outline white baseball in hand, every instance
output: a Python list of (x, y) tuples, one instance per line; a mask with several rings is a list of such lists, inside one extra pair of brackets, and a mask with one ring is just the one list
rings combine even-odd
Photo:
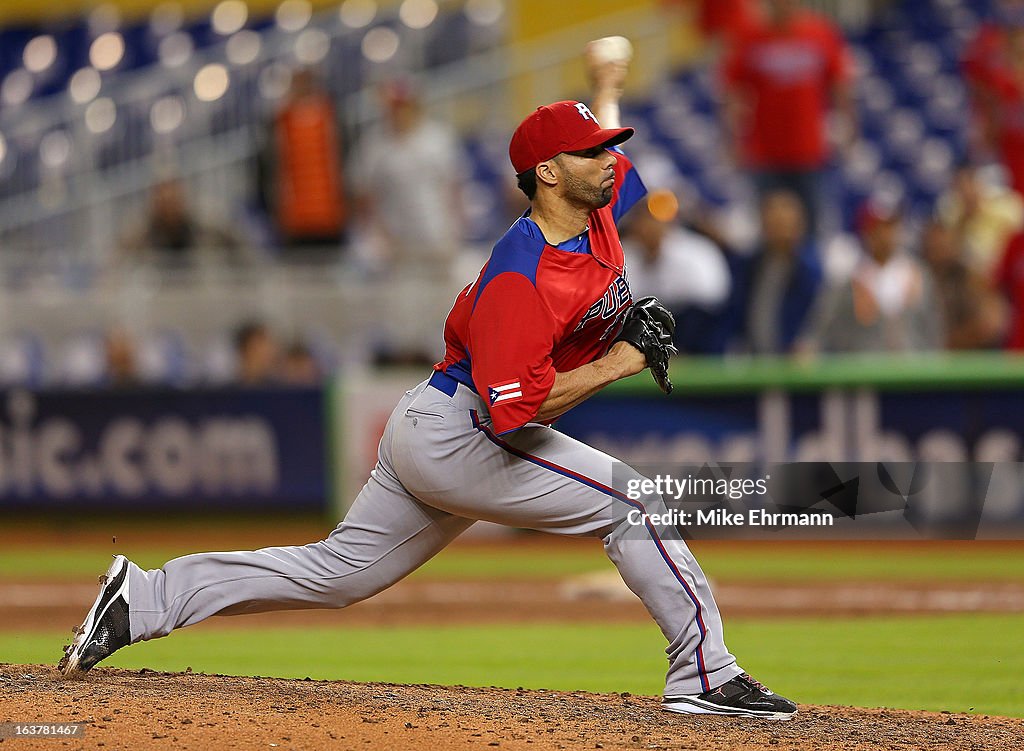
[(610, 36), (591, 41), (588, 46), (588, 51), (593, 61), (598, 64), (613, 63), (621, 63), (625, 64), (631, 61), (633, 53), (633, 47), (629, 40), (622, 36)]

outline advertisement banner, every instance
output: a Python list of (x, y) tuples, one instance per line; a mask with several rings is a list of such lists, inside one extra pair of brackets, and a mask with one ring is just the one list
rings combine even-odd
[[(881, 391), (863, 388), (828, 388), (817, 392), (793, 393), (778, 389), (717, 395), (707, 394), (678, 397), (598, 395), (573, 409), (558, 422), (558, 429), (607, 452), (638, 469), (672, 463), (691, 465), (733, 463), (817, 463), (821, 466), (846, 467), (852, 462), (926, 463), (931, 479), (915, 498), (916, 509), (935, 523), (968, 521), (966, 534), (1002, 534), (1000, 525), (1024, 523), (1024, 390), (1006, 389), (986, 391), (953, 389), (930, 392)], [(980, 517), (975, 513), (981, 498), (986, 504), (986, 514)]]
[(294, 389), (219, 389), (192, 391), (140, 390), (81, 392), (33, 392), (18, 390), (0, 393), (0, 510), (90, 509), (191, 510), (323, 510), (327, 497), (328, 476), (324, 392), (318, 388)]

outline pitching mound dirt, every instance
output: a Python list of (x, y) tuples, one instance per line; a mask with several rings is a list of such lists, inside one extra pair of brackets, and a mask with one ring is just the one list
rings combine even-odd
[(7, 738), (0, 747), (6, 749), (177, 749), (429, 749), (435, 751), (454, 749), (592, 749), (811, 750), (968, 749), (979, 750), (1024, 749), (1024, 720), (961, 715), (801, 705), (797, 718), (785, 723), (708, 717), (686, 717), (662, 713), (655, 698), (536, 690), (369, 684), (128, 671), (98, 668), (80, 680), (64, 680), (52, 667), (0, 665), (0, 721), (82, 723), (84, 736), (79, 738)]

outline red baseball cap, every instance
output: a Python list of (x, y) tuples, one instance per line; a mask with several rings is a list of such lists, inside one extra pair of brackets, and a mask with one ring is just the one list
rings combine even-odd
[(602, 129), (590, 109), (583, 103), (567, 100), (540, 107), (520, 123), (512, 137), (509, 148), (510, 159), (517, 175), (563, 152), (582, 151), (598, 146), (612, 146), (624, 142), (634, 134), (634, 129), (629, 127), (622, 128)]

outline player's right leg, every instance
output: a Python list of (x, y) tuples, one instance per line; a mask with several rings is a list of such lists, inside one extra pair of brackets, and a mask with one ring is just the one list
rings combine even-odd
[(666, 504), (659, 494), (630, 495), (629, 488), (640, 486), (641, 474), (613, 457), (550, 428), (531, 425), (502, 437), (493, 432), (481, 399), (461, 385), (447, 391), (426, 391), (395, 429), (404, 435), (420, 434), (417, 440), (396, 441), (394, 463), (406, 486), (425, 503), (458, 515), (563, 535), (599, 537), (626, 585), (637, 595), (660, 626), (668, 642), (669, 671), (666, 677), (664, 709), (681, 713), (708, 713), (777, 719), (791, 718), (797, 706), (763, 687), (744, 672), (726, 646), (722, 621), (707, 578), (675, 526), (655, 521), (668, 518)]
[[(306, 608), (340, 608), (370, 597), (416, 569), (469, 527), (474, 521), (424, 505), (408, 493), (391, 468), (392, 417), (381, 443), (378, 464), (341, 524), (325, 540), (304, 546), (276, 547), (252, 551), (202, 553), (174, 559), (157, 570), (146, 571), (119, 555), (108, 571), (98, 597), (59, 666), (64, 673), (83, 672), (118, 649), (134, 642), (165, 636), (175, 629), (197, 623), (211, 616)], [(394, 415), (403, 415), (412, 392), (396, 408)]]

